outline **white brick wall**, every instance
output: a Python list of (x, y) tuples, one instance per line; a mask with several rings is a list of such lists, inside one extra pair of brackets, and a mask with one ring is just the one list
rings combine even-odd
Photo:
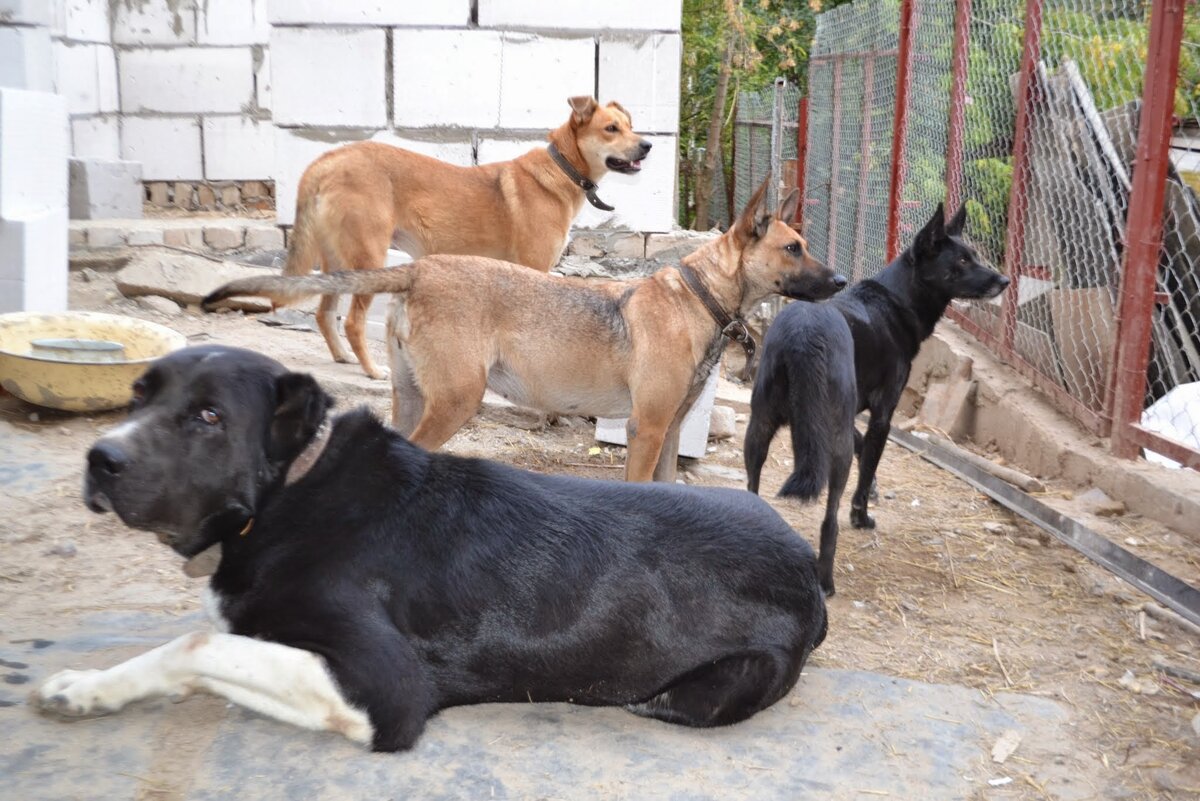
[(585, 203), (583, 209), (574, 222), (574, 226), (586, 228), (605, 226), (648, 232), (664, 232), (670, 230), (675, 220), (675, 184), (676, 136), (647, 136), (653, 144), (653, 151), (643, 162), (643, 170), (636, 176), (608, 173), (599, 183), (598, 195), (616, 210), (612, 212), (602, 212)]
[(150, 0), (141, 2), (116, 2), (111, 4), (115, 13), (112, 29), (114, 43), (125, 45), (182, 45), (196, 43), (196, 0)]
[(121, 121), (121, 159), (142, 162), (143, 179), (148, 181), (165, 180), (202, 180), (201, 134), (198, 121), (193, 118), (143, 117), (124, 116)]
[(274, 156), (274, 128), (270, 122), (260, 122), (239, 116), (229, 117), (208, 117), (202, 122), (205, 178), (212, 180), (241, 180), (275, 175)]
[(115, 55), (112, 47), (105, 45), (64, 43), (60, 41), (54, 44), (57, 86), (56, 91), (67, 98), (70, 114), (83, 115), (114, 112), (118, 111), (117, 73)]
[(555, 128), (567, 120), (569, 113), (567, 97), (592, 94), (595, 87), (595, 44), (591, 38), (550, 38), (518, 33), (504, 34), (501, 71), (500, 106), (500, 128)]
[(0, 220), (24, 220), (36, 215), (67, 207), (67, 155), (70, 151), (70, 134), (65, 98), (45, 92), (26, 91), (7, 88), (0, 90), (0, 164)]
[(52, 25), (52, 18), (51, 7), (48, 0), (0, 0), (0, 20), (7, 22), (46, 27)]
[(485, 164), (511, 160), (536, 148), (546, 146), (546, 140), (520, 140), (486, 137), (481, 137), (478, 144), (478, 164)]
[(53, 91), (54, 71), (51, 41), (48, 28), (18, 27), (0, 26), (0, 87), (49, 92)]
[(63, 3), (64, 31), (66, 37), (74, 41), (104, 43), (112, 43), (108, 0), (58, 0)]
[(275, 128), (275, 191), (277, 222), (282, 225), (294, 224), (296, 194), (300, 178), (306, 168), (316, 157), (345, 143), (340, 141), (327, 141), (325, 137), (303, 131)]
[(271, 63), (270, 52), (268, 48), (263, 48), (261, 52), (261, 61), (255, 72), (256, 101), (259, 108), (268, 110), (272, 108), (271, 78)]
[(449, 141), (433, 141), (409, 138), (386, 131), (372, 135), (371, 140), (385, 143), (460, 166), (471, 166), (473, 162), (472, 145), (468, 138)]
[(127, 113), (148, 112), (193, 113), (238, 113), (253, 97), (252, 57), (249, 48), (198, 48), (138, 49), (122, 51), (118, 56), (122, 112)]
[(71, 121), (73, 147), (71, 152), (76, 158), (87, 159), (119, 160), (121, 155), (119, 122), (116, 115), (109, 116), (93, 116), (77, 118)]
[[(431, 30), (397, 29), (393, 32), (394, 104), (394, 121), (397, 126), (421, 127), (434, 126), (494, 127), (499, 123), (500, 101), (500, 72), (492, 66), (501, 63), (501, 34), (493, 31), (473, 30)], [(439, 54), (436, 62), (430, 60), (430, 53)]]
[(270, 22), (278, 24), (340, 24), (390, 26), (404, 25), (465, 26), (470, 20), (470, 0), (270, 0), (269, 7)]
[(644, 38), (616, 38), (604, 36), (600, 38), (598, 84), (601, 101), (617, 100), (630, 112), (636, 130), (648, 132), (673, 133), (678, 130), (680, 79), (681, 37), (677, 34), (653, 34)]
[(225, 45), (264, 44), (269, 40), (270, 27), (267, 8), (269, 0), (204, 0), (197, 11), (196, 29), (197, 40), (200, 44)]
[(271, 99), (274, 122), (279, 125), (315, 125), (380, 128), (387, 125), (385, 78), (385, 33), (382, 29), (296, 28), (273, 27), (270, 42), (273, 76), (287, 76), (286, 81), (272, 80)]
[(479, 0), (478, 22), (482, 28), (512, 28), (534, 30), (654, 30), (679, 31), (681, 18), (681, 0)]

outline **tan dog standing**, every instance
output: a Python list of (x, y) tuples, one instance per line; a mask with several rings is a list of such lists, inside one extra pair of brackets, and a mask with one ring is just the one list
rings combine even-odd
[(774, 216), (764, 208), (765, 183), (729, 232), (686, 257), (680, 267), (667, 267), (644, 279), (599, 282), (543, 274), (503, 262), (476, 257), (430, 256), (403, 268), (302, 278), (266, 277), (234, 281), (205, 298), (205, 305), (234, 296), (257, 295), (282, 303), (313, 295), (398, 293), (387, 327), (393, 386), (393, 424), (414, 443), (431, 450), (438, 448), (477, 412), (487, 386), (518, 405), (554, 412), (628, 418), (627, 480), (674, 480), (680, 423), (724, 349), (723, 327), (737, 324), (760, 300), (773, 293), (808, 299), (825, 298), (845, 285), (845, 279), (812, 258), (802, 237), (782, 220), (791, 220), (800, 197), (794, 191)]
[[(319, 265), (324, 272), (385, 267), (387, 247), (393, 245), (417, 259), (430, 253), (485, 256), (547, 271), (557, 263), (566, 244), (569, 228), (587, 198), (600, 208), (611, 210), (595, 196), (595, 183), (607, 172), (637, 173), (652, 144), (633, 131), (629, 114), (615, 101), (601, 107), (592, 97), (573, 97), (567, 100), (573, 112), (567, 122), (549, 133), (550, 148), (537, 148), (513, 160), (464, 168), (376, 141), (350, 144), (320, 156), (303, 172), (298, 189), (296, 217), (284, 274), (306, 275)], [(386, 374), (375, 366), (366, 347), (365, 324), (370, 295), (355, 295), (345, 322), (345, 332), (355, 355), (369, 376), (382, 379)], [(335, 361), (350, 362), (336, 329), (337, 295), (326, 295), (321, 300), (316, 320)]]

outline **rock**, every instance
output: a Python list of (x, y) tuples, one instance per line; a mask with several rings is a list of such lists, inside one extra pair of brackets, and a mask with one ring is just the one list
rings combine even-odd
[(883, 499), (888, 500), (894, 500), (896, 497), (896, 493), (893, 491), (887, 491), (882, 495)]
[(1159, 687), (1154, 683), (1148, 680), (1144, 681), (1137, 679), (1132, 670), (1126, 670), (1118, 681), (1119, 685), (1135, 693), (1145, 695), (1156, 695), (1159, 691)]
[(85, 267), (80, 272), (80, 277), (82, 281), (90, 283), (100, 278), (100, 273), (94, 269), (89, 267)]
[(1199, 738), (1200, 736), (1200, 713), (1197, 713), (1193, 718), (1191, 722), (1192, 729)]
[(647, 235), (645, 245), (645, 257), (669, 264), (678, 264), (680, 260), (702, 246), (720, 237), (720, 231), (697, 231), (680, 229), (665, 233), (653, 233)]
[(155, 295), (145, 295), (137, 297), (135, 301), (140, 308), (159, 313), (169, 317), (179, 316), (182, 312), (179, 305), (174, 301), (167, 298)]
[(1009, 528), (1007, 525), (994, 521), (987, 521), (982, 524), (984, 531), (990, 534), (999, 535), (1003, 535), (1007, 533)]
[[(270, 269), (249, 267), (226, 262), (219, 262), (197, 256), (148, 250), (138, 252), (123, 269), (116, 274), (116, 287), (127, 297), (154, 295), (167, 298), (181, 304), (199, 303), (205, 296), (225, 283), (236, 279), (278, 274)], [(250, 311), (270, 311), (271, 305), (268, 300), (250, 298), (227, 301), (223, 306)]]
[(997, 764), (1002, 764), (1011, 756), (1018, 746), (1022, 738), (1021, 733), (1013, 729), (1008, 729), (1003, 732), (993, 745), (991, 752), (993, 762)]
[(748, 476), (744, 470), (713, 464), (696, 463), (686, 469), (694, 478), (711, 478), (735, 482), (741, 485), (745, 484)]
[(732, 438), (736, 432), (736, 413), (732, 407), (721, 405), (715, 405), (712, 409), (708, 434), (708, 439), (718, 441)]
[(47, 551), (47, 555), (52, 555), (64, 557), (74, 557), (77, 552), (76, 546), (71, 540), (56, 544)]
[(1108, 496), (1104, 491), (1097, 487), (1093, 488), (1077, 496), (1077, 500), (1083, 510), (1101, 517), (1110, 517), (1124, 514), (1126, 510), (1125, 504)]

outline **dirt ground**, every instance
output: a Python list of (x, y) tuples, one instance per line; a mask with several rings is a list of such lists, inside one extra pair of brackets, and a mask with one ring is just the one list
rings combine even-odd
[[(1151, 670), (1157, 661), (1200, 673), (1200, 641), (1188, 633), (1140, 613), (1145, 597), (953, 477), (893, 444), (887, 449), (878, 475), (877, 531), (865, 532), (848, 527), (845, 499), (829, 637), (812, 659), (815, 666), (852, 668), (936, 683), (965, 685), (985, 696), (1006, 690), (1054, 699), (1072, 710), (1071, 741), (1039, 745), (1057, 767), (1032, 764), (1018, 749), (1005, 767), (1018, 781), (987, 791), (986, 798), (1200, 799), (1200, 731), (1193, 731), (1200, 687)], [(177, 558), (140, 533), (125, 529), (114, 517), (87, 513), (78, 496), (83, 453), (93, 439), (123, 416), (119, 413), (77, 416), (40, 410), (4, 396), (0, 401), (0, 455), (7, 437), (37, 437), (46, 461), (21, 468), (50, 481), (51, 490), (25, 493), (20, 469), (0, 476), (0, 602), (2, 634), (11, 641), (54, 629), (55, 622), (95, 611), (141, 610), (191, 612), (198, 609), (199, 583), (182, 575)], [(195, 342), (218, 342), (260, 349), (296, 369), (312, 371), (338, 397), (340, 409), (363, 402), (387, 418), (387, 384), (366, 379), (355, 366), (332, 364), (317, 333), (274, 329), (241, 314), (161, 316), (119, 298), (106, 274), (87, 281), (72, 273), (73, 308), (117, 311), (171, 325)], [(535, 413), (488, 404), (446, 447), (452, 452), (498, 459), (533, 470), (618, 480), (624, 450), (597, 446), (589, 423), (577, 418), (546, 428)], [(1200, 583), (1200, 546), (1136, 514), (1104, 519), (1085, 517), (1086, 524), (1194, 585)], [(740, 415), (737, 437), (712, 446), (706, 459), (684, 466), (683, 481), (704, 485), (741, 486), (741, 437), (746, 407), (733, 403)], [(798, 532), (815, 542), (822, 506), (770, 500)], [(764, 492), (778, 488), (791, 468), (785, 433), (775, 444), (763, 477)], [(1078, 488), (1050, 487), (1045, 499), (1068, 509)]]

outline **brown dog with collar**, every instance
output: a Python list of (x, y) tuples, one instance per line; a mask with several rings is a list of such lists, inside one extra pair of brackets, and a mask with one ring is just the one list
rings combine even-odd
[(789, 226), (800, 198), (794, 190), (774, 216), (764, 208), (765, 183), (729, 232), (686, 257), (680, 267), (667, 267), (644, 279), (601, 282), (543, 274), (503, 262), (476, 257), (430, 256), (398, 269), (295, 278), (270, 276), (231, 282), (204, 299), (205, 306), (230, 297), (256, 295), (281, 304), (313, 295), (396, 293), (398, 297), (387, 324), (393, 387), (393, 425), (413, 442), (432, 451), (448, 440), (478, 409), (488, 387), (519, 405), (553, 412), (628, 418), (627, 481), (674, 480), (680, 423), (725, 347), (726, 337), (745, 330), (743, 316), (771, 293), (812, 300), (830, 296), (847, 282), (809, 255), (805, 240)]
[[(549, 148), (537, 148), (513, 160), (465, 168), (379, 142), (353, 143), (320, 156), (305, 170), (298, 188), (296, 215), (284, 274), (306, 275), (319, 265), (324, 272), (385, 267), (387, 248), (393, 244), (416, 259), (433, 253), (484, 256), (547, 271), (561, 258), (570, 225), (586, 199), (601, 209), (612, 210), (595, 196), (595, 182), (608, 171), (636, 173), (652, 145), (633, 131), (629, 113), (615, 101), (601, 107), (591, 96), (568, 99), (572, 112), (566, 123), (549, 133)], [(366, 347), (365, 324), (370, 295), (355, 295), (345, 322), (345, 334), (364, 371), (373, 378), (387, 377), (373, 362)], [(336, 329), (337, 295), (323, 296), (317, 315), (318, 325), (336, 362), (350, 362)]]

